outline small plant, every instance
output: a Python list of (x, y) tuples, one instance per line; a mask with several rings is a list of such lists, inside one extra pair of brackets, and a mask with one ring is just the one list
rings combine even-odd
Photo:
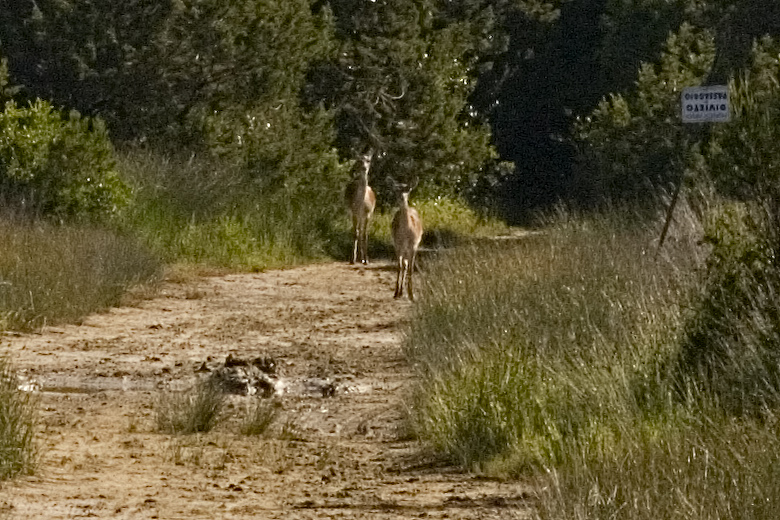
[(281, 430), (278, 437), (280, 440), (295, 441), (305, 441), (305, 438), (302, 431), (301, 432), (300, 426), (290, 419), (285, 422), (282, 426)]
[(272, 400), (264, 400), (256, 399), (247, 405), (246, 415), (241, 425), (240, 430), (243, 435), (261, 435), (265, 433), (279, 414), (279, 402)]
[(34, 442), (34, 436), (36, 429), (36, 405), (34, 395), (18, 390), (18, 380), (5, 360), (0, 360), (0, 479), (4, 480), (9, 479), (21, 474), (31, 474), (36, 464), (36, 450)]
[(219, 387), (209, 380), (202, 380), (191, 389), (185, 392), (161, 395), (156, 404), (156, 421), (159, 432), (175, 434), (189, 434), (210, 431), (216, 424), (224, 404), (224, 396)]
[(229, 461), (232, 459), (231, 451), (231, 444), (220, 440), (212, 441), (206, 436), (196, 435), (184, 438), (180, 437), (171, 438), (164, 446), (163, 453), (166, 460), (175, 465), (202, 468), (217, 472), (225, 470)]

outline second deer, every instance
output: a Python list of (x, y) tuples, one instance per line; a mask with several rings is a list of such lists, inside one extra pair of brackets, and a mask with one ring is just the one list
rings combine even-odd
[(374, 191), (368, 184), (368, 175), (374, 151), (369, 151), (357, 160), (353, 181), (349, 184), (345, 193), (345, 201), (350, 210), (352, 217), (354, 242), (351, 263), (356, 263), (359, 257), (362, 264), (368, 264), (368, 256), (367, 252), (368, 242), (368, 226), (376, 205), (376, 197)]
[(403, 297), (404, 285), (408, 278), (407, 288), (409, 299), (414, 301), (413, 276), (416, 254), (423, 235), (423, 227), (421, 218), (417, 210), (409, 206), (408, 200), (411, 192), (417, 185), (417, 179), (410, 185), (402, 184), (395, 184), (399, 195), (399, 208), (392, 222), (392, 234), (398, 265), (398, 271), (394, 298)]

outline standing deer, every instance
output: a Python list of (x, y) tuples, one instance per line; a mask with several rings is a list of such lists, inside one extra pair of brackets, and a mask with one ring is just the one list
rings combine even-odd
[(373, 190), (368, 184), (368, 174), (373, 154), (373, 150), (359, 158), (353, 173), (353, 180), (348, 186), (345, 192), (345, 201), (351, 212), (352, 217), (354, 242), (351, 264), (357, 263), (359, 257), (362, 264), (368, 264), (367, 248), (368, 244), (368, 226), (376, 205), (376, 196)]
[(417, 186), (417, 179), (410, 185), (394, 183), (399, 195), (399, 208), (392, 222), (392, 233), (398, 266), (398, 272), (394, 297), (399, 298), (403, 296), (404, 281), (408, 277), (407, 287), (409, 299), (414, 301), (413, 276), (416, 253), (422, 238), (423, 232), (422, 220), (417, 210), (409, 206), (408, 202), (409, 194)]

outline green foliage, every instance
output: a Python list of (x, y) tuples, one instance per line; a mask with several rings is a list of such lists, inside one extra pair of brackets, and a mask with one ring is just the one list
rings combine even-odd
[(210, 431), (215, 426), (223, 407), (225, 400), (224, 394), (217, 384), (208, 378), (200, 381), (191, 389), (183, 392), (168, 394), (162, 394), (158, 397), (155, 408), (156, 416), (156, 423), (159, 431), (172, 434), (190, 434)]
[(250, 106), (264, 96), (273, 103), (281, 92), (286, 99), (298, 89), (309, 58), (321, 52), (329, 40), (327, 22), (313, 16), (307, 0), (287, 1), (266, 0), (238, 1), (197, 0), (189, 2), (134, 0), (118, 3), (105, 0), (69, 0), (60, 2), (16, 4), (0, 13), (0, 34), (4, 34), (3, 51), (8, 58), (12, 79), (24, 85), (27, 98), (40, 97), (93, 116), (98, 114), (108, 123), (113, 135), (123, 140), (153, 138), (160, 148), (184, 142), (197, 147), (200, 137), (198, 133), (204, 115), (227, 109)]
[(714, 246), (704, 274), (704, 288), (687, 325), (686, 336), (676, 362), (676, 377), (684, 396), (691, 385), (707, 392), (713, 401), (730, 413), (756, 415), (775, 409), (780, 403), (780, 376), (778, 372), (780, 337), (780, 315), (777, 310), (777, 292), (780, 288), (780, 272), (776, 255), (780, 248), (780, 179), (777, 166), (780, 155), (776, 125), (780, 104), (778, 46), (767, 37), (753, 46), (751, 67), (731, 83), (732, 122), (714, 129), (706, 151), (712, 177), (720, 192), (743, 202), (733, 205), (710, 223), (706, 239)]
[[(157, 66), (163, 71), (161, 80), (170, 94), (177, 120), (186, 120), (197, 136), (202, 126), (211, 127), (210, 118), (222, 120), (217, 126), (224, 126), (225, 122), (243, 127), (243, 131), (232, 132), (237, 145), (242, 145), (241, 136), (254, 124), (275, 123), (274, 131), (278, 133), (282, 120), (271, 111), (283, 108), (284, 124), (291, 126), (297, 122), (297, 100), (310, 62), (331, 52), (331, 27), (327, 19), (313, 14), (307, 0), (284, 1), (274, 0), (233, 1), (199, 0), (187, 5), (177, 6), (166, 23), (165, 30), (156, 38)], [(206, 132), (207, 139), (215, 139), (226, 145), (224, 128), (215, 137)], [(288, 153), (297, 148), (285, 140), (280, 147), (288, 147)]]
[(170, 103), (170, 92), (164, 90), (160, 77), (164, 71), (154, 68), (160, 63), (154, 63), (154, 38), (162, 29), (176, 2), (171, 1), (153, 2), (146, 0), (130, 0), (126, 2), (113, 2), (109, 0), (67, 0), (54, 2), (13, 2), (0, 11), (0, 31), (4, 53), (8, 59), (11, 78), (23, 87), (21, 94), (28, 100), (40, 98), (93, 117), (99, 115), (108, 122), (114, 136), (126, 137), (145, 134), (151, 122), (162, 125), (174, 123), (158, 111), (160, 103)]
[[(342, 200), (333, 194), (340, 192), (348, 177), (346, 166), (340, 164), (336, 152), (329, 146), (329, 138), (333, 135), (330, 115), (323, 111), (305, 114), (293, 102), (290, 106), (264, 107), (248, 113), (240, 120), (229, 117), (217, 116), (209, 118), (208, 136), (212, 139), (210, 149), (226, 161), (235, 161), (247, 182), (246, 187), (252, 195), (258, 196), (267, 201), (272, 199), (289, 204), (291, 211), (302, 211), (314, 201), (318, 201), (324, 214), (333, 213)], [(248, 195), (244, 192), (239, 195), (244, 198)]]
[(780, 46), (768, 37), (754, 44), (752, 52), (752, 64), (730, 83), (730, 99), (734, 120), (727, 125), (720, 125), (714, 129), (708, 152), (708, 158), (711, 165), (712, 176), (720, 190), (727, 195), (745, 200), (752, 200), (755, 204), (771, 206), (780, 195), (780, 175), (777, 164), (780, 153), (779, 137), (776, 122), (780, 114), (780, 61), (778, 57)]
[(695, 395), (705, 394), (722, 409), (733, 414), (762, 414), (780, 407), (780, 314), (779, 310), (780, 275), (772, 248), (755, 228), (751, 228), (741, 212), (732, 211), (715, 221), (707, 239), (715, 246), (707, 262), (705, 286), (686, 325), (686, 333), (675, 361), (675, 378), (682, 396), (686, 397), (692, 392), (691, 387), (696, 389)]
[(0, 480), (6, 480), (24, 474), (30, 474), (34, 469), (37, 462), (37, 451), (35, 443), (35, 435), (37, 427), (37, 400), (33, 394), (21, 391), (18, 387), (19, 381), (7, 360), (3, 359), (0, 363)]
[(670, 33), (676, 33), (686, 19), (690, 22), (691, 10), (695, 8), (696, 0), (608, 0), (605, 4), (604, 13), (602, 19), (604, 35), (599, 44), (599, 59), (607, 77), (607, 83), (615, 92), (630, 88), (636, 79), (636, 71), (645, 63), (655, 62), (660, 56), (665, 42)]
[(0, 103), (5, 104), (5, 102), (11, 99), (13, 95), (17, 93), (19, 89), (11, 85), (9, 80), (7, 62), (7, 58), (0, 58)]
[(578, 121), (576, 131), (586, 163), (581, 181), (583, 188), (593, 190), (593, 196), (612, 200), (627, 199), (639, 202), (651, 202), (679, 177), (683, 170), (696, 167), (690, 155), (696, 155), (689, 147), (694, 144), (679, 118), (679, 97), (683, 87), (699, 84), (707, 76), (715, 56), (714, 40), (709, 32), (696, 30), (689, 25), (683, 25), (677, 33), (669, 36), (658, 66), (645, 63), (640, 69), (635, 91), (625, 94), (615, 94), (603, 100), (591, 115)]
[(38, 101), (26, 108), (18, 108), (14, 102), (8, 102), (0, 116), (0, 189), (5, 202), (13, 207), (41, 215), (52, 215), (59, 218), (102, 218), (114, 213), (127, 202), (127, 189), (117, 176), (114, 167), (113, 149), (103, 124), (98, 120), (90, 120), (72, 112), (66, 120), (47, 103)]
[(437, 20), (437, 10), (432, 2), (401, 1), (390, 3), (353, 2), (348, 0), (331, 3), (335, 18), (339, 48), (334, 58), (319, 61), (309, 74), (309, 85), (303, 95), (308, 107), (322, 105), (336, 112), (336, 144), (343, 156), (349, 157), (370, 147), (380, 151), (372, 165), (372, 178), (382, 180), (389, 177), (407, 181), (414, 177), (421, 179), (420, 195), (452, 195), (469, 187), (483, 174), (488, 162), (497, 156), (491, 146), (489, 129), (467, 113), (468, 97), (474, 89), (475, 39), (467, 23)]

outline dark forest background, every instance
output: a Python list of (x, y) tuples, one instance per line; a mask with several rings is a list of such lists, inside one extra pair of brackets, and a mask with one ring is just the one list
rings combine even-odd
[[(752, 66), (756, 41), (780, 33), (780, 7), (772, 0), (248, 0), (57, 0), (4, 0), (0, 14), (0, 54), (7, 65), (2, 96), (20, 108), (39, 98), (58, 110), (104, 121), (111, 143), (119, 149), (142, 146), (163, 155), (211, 157), (229, 161), (268, 191), (292, 182), (298, 186), (324, 174), (332, 160), (345, 161), (371, 146), (380, 152), (371, 175), (380, 186), (389, 177), (419, 177), (423, 196), (457, 195), (519, 223), (561, 201), (587, 205), (617, 198), (651, 198), (675, 177), (672, 158), (658, 156), (626, 168), (619, 179), (603, 161), (616, 162), (624, 142), (606, 142), (610, 124), (620, 134), (617, 120), (598, 119), (599, 104), (620, 95), (627, 99), (677, 92), (684, 86), (663, 75), (676, 66), (691, 84), (726, 82)], [(658, 126), (660, 114), (634, 109), (627, 117), (644, 119), (648, 129), (627, 131), (639, 140), (676, 140), (683, 131), (676, 122)], [(658, 67), (654, 82), (642, 81), (642, 67)], [(613, 148), (617, 156), (604, 159), (605, 147)], [(705, 57), (695, 65), (690, 53)], [(658, 146), (648, 142), (650, 155)]]

